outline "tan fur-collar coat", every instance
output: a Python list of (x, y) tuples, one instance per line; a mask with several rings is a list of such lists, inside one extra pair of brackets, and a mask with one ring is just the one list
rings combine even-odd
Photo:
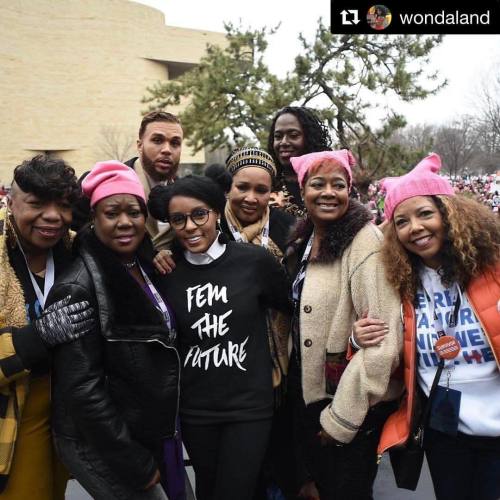
[(380, 249), (383, 237), (375, 225), (367, 221), (364, 208), (352, 201), (349, 211), (342, 219), (343, 223), (335, 228), (336, 234), (321, 246), (319, 259), (307, 266), (300, 302), (300, 335), (302, 387), (305, 403), (309, 404), (332, 396), (326, 392), (325, 363), (327, 353), (343, 354), (347, 351), (349, 339), (354, 321), (366, 314), (370, 317), (383, 319), (389, 327), (389, 332), (379, 346), (358, 351), (351, 359), (341, 377), (331, 404), (324, 409), (320, 418), (322, 427), (336, 440), (347, 443), (354, 438), (370, 407), (381, 401), (394, 399), (401, 393), (401, 384), (391, 380), (391, 375), (399, 364), (402, 347), (402, 328), (399, 298), (387, 281), (380, 258)]

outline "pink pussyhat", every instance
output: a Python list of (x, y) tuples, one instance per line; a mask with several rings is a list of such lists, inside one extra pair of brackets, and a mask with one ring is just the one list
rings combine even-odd
[(393, 217), (394, 211), (399, 204), (408, 199), (416, 196), (447, 195), (451, 196), (455, 194), (454, 190), (449, 181), (438, 175), (441, 165), (441, 160), (438, 154), (431, 153), (417, 164), (409, 173), (399, 177), (391, 177), (383, 179), (380, 183), (386, 192), (384, 211), (385, 219), (390, 221)]
[(342, 149), (340, 150), (316, 152), (303, 155), (299, 157), (291, 157), (290, 160), (293, 168), (297, 175), (300, 187), (303, 187), (304, 181), (306, 175), (312, 167), (318, 165), (326, 160), (331, 160), (341, 165), (346, 171), (348, 175), (349, 187), (350, 188), (352, 184), (352, 174), (351, 167), (356, 165), (356, 160), (350, 151), (346, 149)]
[(146, 203), (146, 198), (144, 189), (135, 171), (121, 162), (114, 160), (109, 160), (96, 163), (82, 183), (82, 188), (84, 195), (90, 198), (90, 204), (93, 208), (101, 199), (118, 194), (130, 194), (139, 197)]

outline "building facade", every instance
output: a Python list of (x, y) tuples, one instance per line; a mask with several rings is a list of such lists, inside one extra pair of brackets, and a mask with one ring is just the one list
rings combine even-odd
[[(96, 161), (119, 156), (123, 159), (133, 155), (141, 116), (148, 106), (141, 102), (147, 88), (160, 80), (172, 79), (196, 65), (205, 52), (207, 44), (224, 44), (224, 34), (166, 26), (164, 14), (155, 9), (127, 0), (0, 0), (0, 105), (2, 110), (0, 124), (0, 184), (10, 184), (13, 168), (25, 159), (44, 152), (64, 158), (79, 174), (89, 169)], [(181, 163), (195, 166), (205, 162), (204, 152), (194, 154), (184, 146)], [(177, 113), (180, 108), (172, 108), (167, 111)]]

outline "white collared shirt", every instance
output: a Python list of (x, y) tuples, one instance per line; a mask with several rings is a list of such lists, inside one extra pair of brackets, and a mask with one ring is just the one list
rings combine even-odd
[(217, 236), (212, 244), (205, 253), (194, 253), (187, 250), (184, 251), (184, 255), (187, 261), (194, 265), (204, 265), (208, 264), (212, 262), (218, 258), (224, 253), (226, 249), (226, 244), (219, 243), (218, 236), (221, 234), (218, 232)]

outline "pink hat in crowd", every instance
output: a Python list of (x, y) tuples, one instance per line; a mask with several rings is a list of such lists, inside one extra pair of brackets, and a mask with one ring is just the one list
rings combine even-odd
[(82, 188), (84, 195), (90, 198), (90, 204), (93, 208), (101, 199), (118, 194), (129, 194), (134, 195), (140, 198), (146, 203), (146, 198), (144, 189), (135, 171), (121, 162), (114, 160), (110, 160), (96, 163), (82, 183)]
[(417, 164), (409, 173), (399, 177), (391, 177), (383, 179), (380, 183), (386, 192), (384, 208), (385, 220), (391, 220), (397, 206), (402, 202), (410, 198), (417, 196), (442, 195), (455, 195), (454, 190), (449, 181), (438, 175), (441, 165), (441, 158), (435, 153), (431, 153)]
[(294, 170), (297, 174), (300, 186), (303, 187), (304, 179), (306, 175), (312, 167), (317, 165), (326, 160), (332, 160), (341, 165), (347, 172), (349, 180), (349, 188), (352, 184), (352, 174), (351, 167), (356, 164), (356, 160), (350, 151), (346, 149), (340, 150), (316, 152), (303, 155), (299, 157), (294, 157), (290, 158), (290, 161)]

